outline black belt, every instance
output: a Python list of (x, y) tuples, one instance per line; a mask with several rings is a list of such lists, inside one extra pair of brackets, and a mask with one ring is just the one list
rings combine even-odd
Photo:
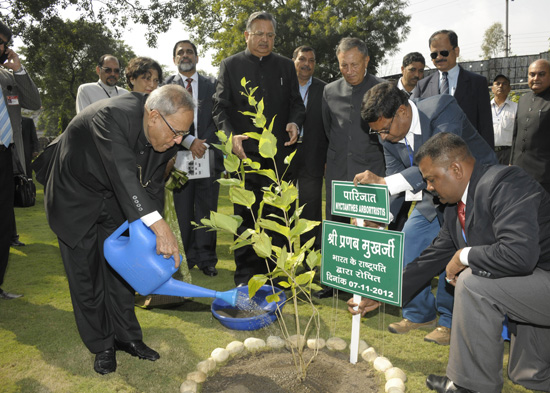
[(0, 145), (0, 152), (3, 152), (9, 149), (9, 145), (7, 148), (5, 145)]
[(495, 146), (494, 151), (497, 152), (506, 150), (511, 149), (511, 146)]

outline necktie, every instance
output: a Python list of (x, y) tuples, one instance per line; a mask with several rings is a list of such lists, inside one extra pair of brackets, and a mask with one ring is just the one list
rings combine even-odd
[(0, 143), (6, 147), (10, 145), (12, 138), (12, 129), (8, 111), (3, 95), (0, 90)]
[(188, 92), (192, 95), (193, 95), (192, 85), (191, 84), (193, 80), (192, 78), (187, 78), (186, 80), (187, 84), (186, 88)]
[(440, 94), (449, 94), (448, 76), (448, 72), (443, 72), (442, 75), (443, 77), (441, 83), (440, 90)]
[(465, 227), (465, 204), (461, 201), (459, 201), (457, 207), (457, 212), (458, 218), (462, 228), (463, 233), (464, 233)]

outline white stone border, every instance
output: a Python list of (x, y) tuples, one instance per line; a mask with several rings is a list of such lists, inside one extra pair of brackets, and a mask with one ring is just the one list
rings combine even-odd
[[(264, 350), (282, 349), (284, 347), (295, 346), (300, 341), (304, 340), (302, 335), (299, 340), (297, 336), (291, 336), (287, 341), (278, 336), (269, 336), (266, 341), (260, 338), (248, 337), (244, 342), (236, 341), (231, 342), (224, 348), (217, 348), (213, 350), (210, 357), (206, 360), (199, 362), (195, 371), (188, 373), (186, 379), (180, 386), (180, 393), (195, 393), (199, 392), (200, 385), (205, 382), (208, 375), (213, 375), (217, 368), (223, 366), (230, 359), (246, 350), (253, 353)], [(363, 339), (359, 343), (359, 351), (362, 359), (373, 364), (373, 366), (377, 371), (385, 373), (386, 382), (385, 387), (385, 393), (402, 393), (406, 391), (405, 383), (407, 379), (406, 374), (401, 369), (394, 367), (389, 360), (385, 357), (378, 356), (374, 348), (369, 346)], [(321, 349), (325, 347), (332, 351), (342, 351), (346, 349), (347, 345), (346, 341), (338, 337), (332, 337), (325, 341), (323, 338), (315, 339), (307, 339), (307, 346), (312, 349)]]

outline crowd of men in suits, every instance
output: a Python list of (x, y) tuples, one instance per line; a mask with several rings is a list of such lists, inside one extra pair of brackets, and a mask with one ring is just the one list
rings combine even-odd
[[(222, 157), (210, 147), (217, 142), (216, 129), (233, 136), (233, 152), (242, 159), (249, 158), (297, 182), (303, 217), (321, 222), (323, 179), (326, 186), (326, 219), (349, 223), (348, 219), (331, 214), (331, 182), (335, 180), (387, 184), (391, 196), (392, 228), (405, 231), (403, 320), (388, 326), (392, 333), (403, 334), (418, 328), (435, 328), (424, 340), (452, 347), (446, 377), (428, 376), (427, 386), (439, 392), (499, 392), (502, 386), (502, 345), (498, 329), (506, 315), (518, 325), (509, 362), (511, 380), (531, 388), (550, 391), (550, 315), (539, 302), (550, 290), (547, 231), (550, 181), (547, 169), (550, 120), (550, 63), (538, 59), (528, 67), (529, 92), (515, 106), (508, 98), (510, 79), (498, 74), (493, 82), (494, 99), (490, 101), (486, 78), (461, 68), (456, 62), (460, 52), (457, 34), (449, 30), (436, 31), (429, 39), (430, 58), (438, 71), (423, 79), (425, 59), (418, 51), (404, 57), (401, 79), (392, 84), (366, 72), (370, 59), (365, 41), (351, 37), (342, 38), (335, 51), (342, 78), (327, 84), (315, 77), (315, 49), (306, 45), (296, 48), (291, 59), (272, 52), (278, 24), (268, 12), (255, 12), (249, 16), (244, 34), (247, 49), (223, 60), (217, 80), (197, 73), (198, 48), (189, 40), (177, 41), (172, 55), (179, 72), (167, 79), (164, 85), (145, 96), (116, 87), (121, 65), (114, 55), (103, 55), (96, 70), (100, 80), (79, 87), (76, 116), (53, 147), (45, 191), (46, 212), (51, 228), (56, 233), (68, 279), (78, 329), (87, 348), (96, 355), (93, 369), (102, 375), (116, 371), (116, 349), (153, 361), (160, 355), (143, 343), (141, 329), (134, 312), (133, 290), (107, 267), (100, 245), (123, 221), (140, 219), (157, 234), (157, 252), (180, 263), (176, 238), (161, 215), (164, 170), (172, 157), (198, 159), (211, 153), (209, 176), (189, 181), (174, 197), (189, 267), (198, 266), (208, 277), (217, 275), (216, 236), (211, 232), (193, 231), (190, 222), (199, 220), (217, 208)], [(0, 24), (0, 45), (10, 58), (0, 73), (5, 105), (12, 120), (12, 105), (34, 109), (41, 104), (35, 87), (13, 51), (6, 48), (12, 33)], [(251, 107), (241, 93), (243, 77), (256, 89), (257, 100), (264, 98), (265, 116), (273, 120), (278, 152), (274, 163), (262, 158), (256, 141), (245, 134), (258, 131), (246, 113)], [(251, 246), (235, 250), (235, 285), (245, 285), (253, 275), (266, 272), (268, 267)], [(233, 211), (243, 218), (239, 233), (253, 227), (266, 177), (251, 174), (246, 177), (246, 188), (258, 195), (251, 209), (236, 204)], [(8, 184), (11, 137), (1, 130), (0, 157), (4, 163), (1, 184)], [(1, 227), (0, 286), (3, 280), (10, 245)], [(379, 305), (367, 299), (349, 310), (365, 314)], [(304, 236), (303, 241), (315, 236), (314, 247), (321, 249), (320, 228)], [(291, 169), (285, 172), (284, 158), (297, 149)], [(13, 188), (3, 186), (1, 196), (7, 203)], [(430, 281), (439, 275), (436, 297), (431, 292)], [(317, 297), (331, 296), (332, 288), (325, 288)], [(19, 297), (0, 290), (3, 300)], [(273, 244), (282, 246), (284, 239), (273, 236)], [(528, 310), (521, 308), (522, 300), (534, 306)], [(465, 346), (476, 348), (467, 354), (460, 350)], [(498, 166), (498, 161), (523, 168)], [(263, 215), (269, 215), (271, 207), (264, 206)]]

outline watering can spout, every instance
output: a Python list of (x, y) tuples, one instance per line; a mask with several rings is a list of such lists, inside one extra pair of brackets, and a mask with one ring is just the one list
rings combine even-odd
[(213, 297), (218, 298), (235, 307), (237, 300), (237, 288), (224, 292), (220, 292), (204, 288), (177, 280), (171, 278), (152, 292), (153, 294), (186, 297)]
[[(172, 275), (178, 270), (174, 266), (174, 258), (165, 259), (162, 255), (156, 254), (156, 235), (139, 219), (129, 224), (127, 221), (108, 237), (104, 244), (104, 255), (111, 267), (138, 292), (142, 295), (157, 294), (185, 297), (214, 297), (219, 298), (235, 307), (237, 299), (237, 289), (224, 292), (219, 292), (173, 279)], [(130, 237), (123, 235), (128, 228)]]

